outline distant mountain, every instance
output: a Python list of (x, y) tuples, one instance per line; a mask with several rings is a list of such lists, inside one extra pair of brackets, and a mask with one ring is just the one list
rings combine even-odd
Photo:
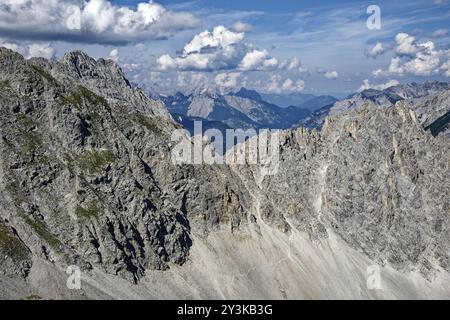
[(226, 129), (231, 129), (231, 127), (230, 127), (224, 123), (219, 121), (209, 121), (205, 120), (202, 118), (194, 117), (190, 117), (180, 114), (174, 114), (172, 115), (174, 119), (174, 120), (181, 124), (186, 129), (193, 135), (194, 133), (194, 128), (195, 130), (194, 123), (196, 121), (202, 121), (202, 127), (203, 131), (205, 131), (211, 129), (217, 129), (221, 131), (224, 135)]
[[(223, 94), (208, 88), (200, 88), (188, 95), (180, 93), (167, 97), (160, 97), (164, 102), (172, 115), (183, 116), (182, 124), (190, 131), (194, 120), (204, 120), (204, 130), (215, 128), (224, 132), (227, 128), (257, 129), (266, 128), (276, 128), (280, 129), (300, 127), (313, 128), (321, 128), (326, 117), (336, 115), (351, 109), (357, 109), (369, 104), (379, 107), (391, 107), (399, 101), (405, 101), (409, 107), (415, 111), (421, 124), (429, 129), (435, 134), (442, 132), (449, 133), (450, 84), (445, 82), (429, 81), (422, 84), (414, 83), (394, 86), (383, 90), (368, 89), (351, 95), (347, 98), (339, 101), (330, 96), (315, 96), (306, 94), (274, 95), (261, 94), (256, 91), (242, 88), (238, 91)], [(298, 105), (313, 107), (328, 102), (330, 103), (312, 112), (305, 108), (299, 107), (293, 105), (281, 107), (265, 100), (269, 98), (273, 101), (287, 96), (291, 99), (297, 98)]]
[[(294, 127), (321, 128), (326, 117), (336, 115), (347, 111), (345, 110), (362, 108), (367, 104), (371, 104), (380, 107), (390, 107), (399, 101), (404, 101), (424, 119), (427, 117), (429, 124), (450, 110), (450, 105), (444, 96), (448, 95), (448, 90), (450, 90), (450, 84), (445, 82), (429, 81), (422, 84), (414, 83), (394, 86), (383, 90), (368, 89), (354, 94), (343, 100), (338, 101), (313, 112), (308, 117), (301, 119)], [(433, 99), (433, 97), (438, 97), (444, 102), (440, 104), (434, 103), (429, 103), (428, 99)], [(428, 96), (430, 98), (421, 99)], [(426, 111), (423, 106), (426, 106)]]
[(325, 95), (317, 96), (310, 94), (292, 93), (290, 94), (261, 94), (262, 98), (266, 101), (277, 105), (281, 107), (286, 107), (293, 106), (310, 110), (310, 111), (314, 111), (323, 107), (334, 103), (339, 100), (334, 97), (329, 95)]
[(257, 91), (253, 90), (249, 90), (243, 87), (237, 92), (232, 94), (235, 96), (239, 97), (246, 98), (257, 101), (263, 101), (263, 99), (262, 97)]
[(420, 98), (410, 99), (406, 100), (408, 107), (415, 111), (416, 114), (419, 121), (426, 130), (430, 130), (434, 136), (443, 133), (449, 137), (450, 137), (450, 90), (443, 90)]
[(265, 101), (257, 91), (242, 88), (238, 91), (223, 94), (209, 89), (199, 89), (188, 95), (178, 93), (172, 96), (160, 97), (172, 115), (181, 115), (191, 118), (203, 119), (212, 122), (220, 122), (231, 128), (238, 128), (247, 129), (251, 128), (258, 129), (263, 128), (282, 129), (291, 127), (293, 123), (297, 122), (309, 115), (311, 111), (301, 108), (293, 107), (283, 108)]
[(208, 91), (199, 91), (186, 96), (182, 93), (178, 93), (173, 96), (163, 97), (159, 98), (165, 103), (167, 108), (172, 115), (182, 115), (186, 118), (195, 119), (201, 119), (210, 122), (220, 122), (231, 128), (250, 128), (261, 126), (246, 115), (246, 114), (237, 109), (230, 106), (226, 100), (226, 96), (221, 95), (220, 93)]

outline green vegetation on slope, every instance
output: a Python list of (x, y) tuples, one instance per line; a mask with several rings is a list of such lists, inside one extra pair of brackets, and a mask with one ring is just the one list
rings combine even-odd
[(96, 205), (95, 204), (91, 204), (86, 208), (84, 208), (80, 206), (77, 206), (75, 210), (75, 213), (78, 218), (81, 219), (98, 218), (100, 211)]
[(88, 89), (82, 86), (79, 86), (78, 89), (67, 96), (60, 96), (61, 101), (63, 105), (70, 105), (81, 106), (84, 100), (91, 104), (98, 105), (102, 105), (106, 104), (106, 100)]
[(0, 251), (10, 257), (14, 260), (19, 261), (25, 260), (27, 257), (26, 247), (20, 242), (20, 240), (13, 236), (7, 226), (0, 222)]
[(157, 124), (151, 119), (141, 114), (135, 114), (134, 118), (135, 122), (136, 122), (147, 129), (148, 130), (156, 134), (160, 134), (161, 132), (161, 130), (159, 129)]
[(33, 70), (37, 72), (39, 75), (50, 83), (54, 85), (58, 84), (57, 83), (56, 79), (51, 75), (47, 72), (41, 69), (36, 66), (32, 66)]
[(0, 89), (6, 89), (10, 88), (10, 84), (9, 80), (0, 80)]
[(22, 216), (26, 223), (31, 226), (38, 235), (44, 240), (53, 248), (57, 249), (60, 245), (61, 247), (61, 242), (53, 235), (49, 232), (45, 224), (41, 221), (31, 219), (31, 218), (24, 214), (22, 214)]
[(82, 170), (92, 175), (99, 173), (107, 165), (113, 163), (116, 159), (115, 154), (110, 150), (88, 150), (83, 153), (78, 160), (79, 165)]

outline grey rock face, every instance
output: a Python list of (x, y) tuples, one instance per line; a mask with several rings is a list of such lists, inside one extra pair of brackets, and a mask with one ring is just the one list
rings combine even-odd
[[(436, 82), (430, 81), (420, 85), (416, 83), (394, 86), (381, 91), (373, 89), (369, 89), (355, 94), (346, 99), (338, 101), (314, 112), (309, 116), (299, 121), (294, 127), (302, 126), (309, 128), (321, 128), (324, 122), (326, 117), (342, 113), (350, 109), (356, 109), (361, 108), (369, 104), (382, 108), (391, 107), (400, 101), (408, 101), (407, 105), (417, 112), (421, 122), (424, 114), (428, 115), (427, 121), (423, 120), (422, 124), (426, 127), (431, 122), (435, 121), (450, 110), (450, 105), (446, 99), (448, 96), (450, 88), (450, 84), (443, 82)], [(436, 98), (433, 102), (431, 96)]]
[(307, 109), (296, 107), (281, 108), (273, 104), (264, 101), (256, 91), (249, 90), (242, 88), (237, 92), (231, 92), (224, 94), (207, 90), (199, 90), (186, 97), (180, 93), (173, 96), (165, 97), (161, 97), (172, 114), (178, 114), (194, 118), (201, 118), (207, 121), (219, 121), (225, 125), (234, 128), (241, 128), (245, 129), (252, 128), (256, 129), (263, 128), (288, 128), (297, 121), (305, 117), (310, 113)]
[(32, 263), (31, 260), (31, 253), (28, 249), (15, 233), (15, 230), (9, 226), (10, 225), (6, 222), (0, 222), (0, 251), (1, 255), (0, 266), (0, 274), (12, 277), (14, 276), (25, 277), (27, 276)]
[[(171, 164), (169, 154), (170, 134), (178, 127), (161, 102), (150, 100), (139, 90), (132, 89), (118, 67), (110, 61), (94, 60), (80, 52), (68, 53), (60, 62), (52, 63), (39, 59), (27, 61), (17, 54), (2, 48), (0, 52), (1, 106), (1, 213), (2, 223), (14, 226), (17, 234), (12, 236), (17, 241), (23, 242), (30, 251), (42, 258), (62, 264), (81, 264), (88, 269), (96, 264), (109, 273), (120, 275), (136, 282), (146, 269), (166, 269), (168, 262), (183, 264), (187, 257), (191, 241), (187, 209), (196, 211), (196, 204), (186, 204), (186, 198), (211, 186), (206, 183), (184, 190), (189, 179), (195, 180), (196, 171), (176, 167)], [(220, 187), (220, 193), (227, 188), (225, 183), (209, 189), (205, 196), (198, 196), (202, 211), (194, 214), (202, 215), (209, 224), (219, 219), (219, 205), (205, 203), (217, 195), (212, 191)]]
[[(404, 272), (418, 270), (431, 277), (436, 270), (449, 270), (449, 247), (450, 239), (448, 194), (450, 190), (449, 172), (449, 142), (446, 136), (434, 137), (423, 130), (415, 114), (401, 102), (392, 108), (382, 109), (375, 107), (353, 110), (327, 119), (321, 132), (300, 129), (282, 132), (280, 146), (280, 165), (278, 173), (272, 176), (266, 176), (253, 192), (257, 195), (261, 217), (287, 232), (295, 228), (308, 234), (312, 240), (328, 236), (329, 231), (339, 234), (351, 247), (356, 248), (380, 264), (388, 264)], [(253, 181), (255, 169), (240, 173), (244, 180)]]
[[(171, 135), (178, 127), (161, 102), (149, 99), (138, 89), (132, 89), (120, 70), (112, 61), (94, 60), (80, 52), (68, 53), (60, 62), (49, 62), (42, 59), (27, 60), (9, 50), (0, 49), (0, 254), (8, 257), (0, 266), (3, 273), (26, 277), (34, 256), (60, 266), (75, 264), (88, 270), (94, 267), (136, 283), (148, 269), (166, 270), (172, 264), (184, 264), (189, 258), (193, 235), (203, 236), (224, 227), (231, 233), (245, 233), (248, 227), (259, 229), (262, 224), (287, 234), (296, 229), (314, 241), (329, 237), (331, 232), (340, 236), (350, 247), (358, 250), (371, 259), (403, 271), (418, 270), (431, 279), (436, 271), (449, 272), (449, 141), (445, 134), (434, 137), (423, 129), (414, 112), (401, 103), (391, 108), (363, 107), (330, 117), (320, 131), (303, 129), (281, 131), (279, 172), (272, 176), (260, 177), (257, 165), (174, 165), (170, 158), (172, 147)], [(423, 108), (417, 103), (416, 110), (427, 110), (423, 99)], [(423, 120), (432, 121), (423, 113)]]
[(408, 108), (412, 109), (416, 114), (419, 121), (425, 129), (430, 131), (433, 135), (443, 134), (449, 136), (450, 132), (450, 90), (443, 90), (436, 93), (431, 94), (421, 98), (406, 100)]

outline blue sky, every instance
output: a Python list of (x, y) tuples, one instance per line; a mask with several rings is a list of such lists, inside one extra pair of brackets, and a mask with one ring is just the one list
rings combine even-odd
[[(0, 23), (0, 42), (14, 48), (28, 56), (53, 56), (58, 58), (68, 50), (81, 49), (94, 56), (114, 59), (121, 65), (132, 81), (153, 91), (172, 93), (177, 90), (188, 91), (197, 86), (217, 86), (227, 91), (243, 86), (267, 92), (285, 93), (300, 92), (320, 94), (331, 94), (341, 97), (366, 87), (382, 88), (391, 84), (431, 80), (448, 81), (450, 74), (450, 0), (391, 1), (368, 1), (228, 0), (200, 0), (196, 1), (164, 0), (148, 5), (147, 1), (125, 1), (89, 0), (90, 7), (77, 0), (57, 0), (58, 6), (47, 8), (44, 0), (28, 0), (37, 6), (22, 19), (7, 15), (15, 10), (26, 13), (27, 8), (12, 7), (0, 13), (0, 18), (9, 23)], [(82, 13), (80, 30), (64, 30), (68, 4), (79, 6)], [(368, 5), (378, 5), (381, 11), (381, 29), (371, 30), (366, 25)], [(44, 18), (52, 22), (48, 28), (43, 27)], [(0, 0), (0, 5), (7, 5), (8, 1)], [(62, 29), (52, 25), (62, 24)]]

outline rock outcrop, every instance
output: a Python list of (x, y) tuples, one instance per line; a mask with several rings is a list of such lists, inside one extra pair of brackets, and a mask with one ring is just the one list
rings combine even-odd
[[(59, 270), (71, 265), (79, 265), (86, 274), (111, 276), (144, 286), (141, 280), (159, 274), (183, 274), (184, 270), (203, 270), (192, 265), (201, 261), (205, 271), (211, 266), (203, 260), (209, 257), (223, 257), (222, 271), (207, 276), (219, 281), (228, 270), (236, 270), (252, 261), (259, 263), (255, 252), (272, 253), (269, 259), (287, 252), (276, 248), (292, 237), (301, 235), (314, 248), (302, 253), (301, 242), (292, 242), (302, 264), (324, 251), (323, 262), (348, 260), (351, 255), (335, 256), (321, 244), (336, 238), (345, 252), (358, 252), (358, 261), (369, 261), (394, 269), (397, 278), (415, 271), (430, 283), (450, 272), (449, 181), (449, 139), (444, 135), (434, 136), (423, 128), (415, 113), (401, 102), (390, 108), (364, 107), (328, 118), (321, 131), (303, 129), (287, 130), (280, 133), (278, 169), (274, 175), (261, 176), (259, 165), (207, 165), (173, 164), (171, 157), (175, 142), (171, 139), (173, 131), (181, 128), (171, 117), (162, 102), (150, 99), (140, 90), (132, 88), (117, 65), (110, 60), (95, 60), (80, 52), (67, 53), (58, 63), (37, 59), (28, 60), (7, 49), (0, 49), (0, 249), (0, 273), (29, 285), (41, 268)], [(247, 245), (251, 239), (259, 243), (258, 250), (248, 245), (248, 262), (238, 245), (230, 244), (238, 239)], [(295, 278), (308, 267), (303, 265), (290, 274)], [(203, 280), (196, 283), (192, 290), (202, 291)], [(286, 297), (301, 296), (293, 288)], [(450, 288), (443, 288), (444, 294), (450, 294)]]
[[(413, 83), (404, 85), (396, 85), (383, 90), (369, 89), (354, 94), (343, 100), (338, 101), (313, 112), (310, 116), (300, 120), (295, 126), (301, 126), (309, 128), (321, 128), (326, 118), (326, 117), (339, 114), (351, 109), (363, 108), (368, 104), (381, 108), (387, 108), (392, 107), (398, 102), (403, 101), (407, 102), (407, 106), (418, 113), (418, 119), (425, 128), (431, 129), (427, 127), (431, 122), (437, 121), (441, 117), (446, 118), (445, 123), (448, 123), (448, 115), (446, 115), (450, 110), (450, 105), (448, 102), (448, 97), (450, 93), (450, 84), (446, 82), (428, 81), (422, 84)], [(440, 122), (442, 126), (442, 118)]]
[(305, 108), (291, 106), (284, 108), (278, 106), (264, 101), (258, 92), (242, 88), (236, 92), (223, 93), (214, 91), (208, 88), (200, 88), (186, 96), (181, 93), (166, 97), (161, 97), (169, 110), (175, 117), (179, 115), (193, 119), (198, 118), (208, 122), (219, 122), (232, 128), (247, 129), (254, 129), (269, 128), (276, 129), (289, 128), (292, 124), (309, 115), (310, 111)]
[[(169, 262), (182, 264), (187, 258), (191, 243), (188, 211), (205, 219), (205, 229), (220, 219), (220, 198), (229, 185), (224, 179), (217, 181), (214, 169), (203, 171), (193, 168), (178, 168), (170, 162), (170, 135), (178, 127), (161, 102), (148, 99), (142, 91), (131, 88), (120, 69), (111, 61), (95, 60), (80, 52), (67, 53), (60, 62), (51, 63), (41, 59), (26, 60), (12, 51), (0, 49), (1, 107), (1, 216), (5, 237), (11, 237), (39, 257), (62, 264), (82, 264), (86, 270), (98, 265), (109, 273), (120, 275), (136, 282), (146, 269), (166, 269)], [(196, 181), (197, 174), (203, 177), (201, 182)], [(210, 175), (212, 183), (203, 182)], [(195, 202), (186, 200), (195, 196)]]

